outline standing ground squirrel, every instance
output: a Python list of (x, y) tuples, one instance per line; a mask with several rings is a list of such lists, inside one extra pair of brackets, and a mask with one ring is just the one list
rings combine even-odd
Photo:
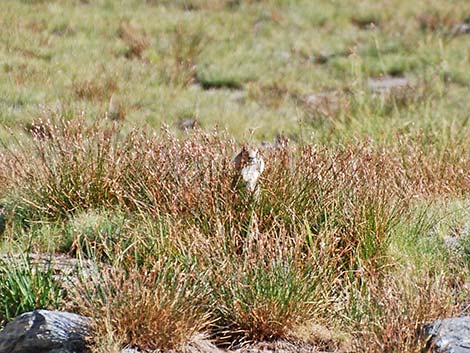
[(235, 186), (240, 182), (240, 178), (245, 183), (247, 190), (251, 193), (256, 192), (257, 180), (264, 170), (264, 166), (265, 166), (263, 158), (259, 154), (257, 148), (252, 148), (244, 146), (239, 154), (235, 157), (234, 162), (235, 167), (237, 174), (234, 179), (232, 185)]

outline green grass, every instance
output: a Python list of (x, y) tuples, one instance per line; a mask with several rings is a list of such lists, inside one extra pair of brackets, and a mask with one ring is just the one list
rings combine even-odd
[(33, 260), (27, 256), (15, 260), (2, 258), (0, 261), (0, 307), (2, 308), (0, 314), (0, 324), (4, 324), (22, 313), (34, 310), (38, 308), (51, 309), (55, 309), (60, 307), (65, 296), (65, 290), (61, 283), (61, 279), (54, 276), (54, 268), (50, 264), (41, 269), (41, 265), (35, 264)]
[[(431, 124), (437, 127), (462, 124), (467, 116), (446, 113), (454, 108), (452, 101), (465, 101), (469, 80), (469, 45), (466, 36), (449, 36), (448, 32), (470, 13), (469, 5), (464, 0), (449, 4), (438, 2), (432, 6), (423, 1), (410, 5), (406, 1), (396, 0), (379, 6), (363, 0), (357, 7), (345, 3), (338, 7), (329, 1), (259, 1), (242, 1), (234, 7), (227, 1), (184, 1), (180, 2), (60, 1), (23, 2), (10, 0), (4, 3), (1, 20), (6, 30), (2, 32), (2, 74), (0, 115), (2, 123), (15, 129), (43, 115), (42, 105), (65, 113), (86, 110), (92, 118), (105, 117), (111, 95), (121, 102), (122, 118), (128, 127), (145, 124), (158, 128), (164, 123), (176, 126), (179, 117), (186, 112), (192, 112), (206, 128), (222, 127), (238, 138), (246, 138), (252, 128), (257, 139), (270, 139), (280, 132), (298, 139), (313, 132), (316, 138), (347, 137), (370, 135), (381, 140), (392, 130), (407, 128), (414, 132)], [(404, 105), (399, 111), (393, 109), (378, 115), (374, 114), (375, 102), (367, 99), (360, 108), (343, 112), (343, 116), (309, 123), (307, 106), (299, 104), (299, 98), (321, 92), (346, 89), (353, 93), (346, 101), (358, 96), (368, 98), (372, 94), (361, 83), (368, 78), (382, 75), (403, 75), (428, 83), (430, 93), (418, 102)], [(259, 87), (264, 95), (271, 95), (265, 88), (275, 84), (285, 91), (278, 104), (268, 104), (256, 94), (239, 100), (234, 88), (245, 90), (248, 85)], [(370, 30), (360, 24), (372, 18), (376, 27)], [(320, 55), (328, 59), (322, 64), (315, 59)]]
[[(468, 1), (407, 2), (403, 0), (343, 2), (298, 0), (129, 0), (63, 0), (23, 1), (9, 0), (2, 2), (0, 44), (0, 244), (1, 253), (19, 252), (75, 258), (84, 265), (73, 287), (64, 292), (51, 269), (40, 270), (27, 260), (0, 263), (0, 325), (22, 312), (39, 308), (57, 308), (94, 316), (97, 320), (94, 350), (98, 352), (117, 351), (129, 344), (144, 349), (181, 350), (202, 334), (224, 348), (282, 340), (326, 350), (377, 352), (420, 352), (424, 344), (417, 339), (418, 330), (427, 320), (460, 314), (468, 294), (470, 277), (468, 207), (470, 180), (468, 90), (470, 86), (470, 40), (454, 28), (470, 17)], [(260, 195), (254, 198), (231, 186), (236, 174), (232, 161), (242, 144), (258, 145), (263, 141), (277, 141), (274, 147), (260, 149), (267, 166), (259, 181)], [(409, 85), (378, 93), (369, 88), (370, 78), (407, 77)], [(185, 120), (195, 120), (202, 129), (179, 131)]]

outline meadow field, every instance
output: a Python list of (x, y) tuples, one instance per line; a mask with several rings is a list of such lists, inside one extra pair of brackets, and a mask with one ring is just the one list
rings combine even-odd
[[(92, 352), (119, 352), (128, 345), (144, 351), (183, 352), (192, 342), (205, 338), (224, 350), (261, 351), (262, 342), (297, 352), (423, 352), (427, 343), (420, 333), (424, 324), (438, 318), (470, 314), (470, 3), (466, 0), (356, 0), (2, 0), (0, 8), (0, 328), (18, 314), (38, 308), (66, 310), (96, 318), (96, 332), (90, 340)], [(232, 182), (237, 174), (232, 161), (243, 145), (257, 146), (266, 164), (256, 197)], [(65, 272), (51, 264), (59, 261), (77, 264)]]

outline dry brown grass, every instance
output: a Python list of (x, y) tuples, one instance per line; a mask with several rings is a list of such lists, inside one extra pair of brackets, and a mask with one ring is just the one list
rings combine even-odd
[(72, 83), (71, 89), (72, 89), (74, 96), (78, 99), (82, 99), (91, 101), (96, 102), (108, 102), (111, 97), (113, 93), (117, 92), (119, 88), (117, 82), (113, 77), (106, 75), (100, 75), (91, 79), (87, 79), (83, 80), (79, 79), (75, 79)]
[[(46, 139), (36, 136), (33, 151), (27, 143), (4, 160), (9, 181), (27, 202), (27, 208), (45, 216), (56, 217), (76, 210), (115, 205), (132, 210), (140, 210), (157, 215), (163, 212), (184, 219), (195, 219), (219, 212), (221, 208), (225, 210), (221, 215), (231, 215), (233, 193), (229, 185), (234, 172), (230, 164), (236, 150), (235, 143), (219, 134), (206, 134), (199, 131), (183, 140), (178, 140), (170, 134), (156, 137), (143, 131), (135, 131), (125, 136), (119, 134), (117, 127), (105, 127), (98, 124), (87, 126), (79, 120), (54, 124), (49, 121), (36, 122), (50, 137)], [(469, 178), (465, 171), (469, 169), (470, 160), (462, 146), (449, 143), (438, 149), (424, 147), (435, 137), (424, 133), (416, 138), (398, 136), (393, 147), (379, 146), (367, 140), (335, 150), (310, 145), (272, 149), (263, 152), (268, 165), (261, 181), (266, 194), (266, 207), (277, 210), (287, 206), (300, 212), (309, 211), (319, 191), (340, 203), (343, 193), (349, 193), (351, 199), (387, 202), (396, 197), (404, 199), (443, 194), (464, 195), (469, 193)], [(266, 220), (262, 218), (260, 227), (265, 227)], [(272, 203), (280, 201), (285, 205)]]
[(462, 22), (461, 16), (462, 14), (457, 9), (444, 11), (437, 9), (432, 9), (427, 11), (420, 14), (417, 18), (419, 23), (422, 30), (433, 31), (444, 31), (450, 34), (456, 26)]
[(451, 274), (422, 273), (411, 268), (409, 276), (402, 276), (399, 264), (389, 251), (391, 239), (398, 224), (412, 222), (410, 207), (415, 201), (443, 197), (469, 197), (470, 177), (464, 172), (470, 168), (470, 157), (458, 140), (440, 141), (439, 148), (429, 147), (436, 136), (428, 132), (413, 138), (399, 135), (393, 145), (383, 145), (366, 140), (334, 148), (309, 144), (298, 146), (287, 143), (262, 151), (267, 166), (260, 180), (261, 194), (256, 200), (230, 187), (233, 176), (232, 158), (238, 152), (235, 143), (222, 134), (198, 131), (179, 140), (167, 131), (158, 136), (139, 129), (123, 135), (117, 125), (108, 126), (104, 123), (86, 124), (80, 119), (66, 122), (59, 120), (37, 122), (49, 135), (45, 138), (33, 134), (34, 140), (11, 149), (2, 156), (0, 174), (8, 186), (0, 188), (20, 222), (30, 225), (47, 219), (65, 221), (84, 211), (104, 208), (127, 214), (130, 220), (113, 242), (95, 237), (82, 239), (82, 255), (119, 266), (113, 271), (103, 270), (100, 279), (83, 282), (79, 288), (82, 300), (78, 305), (85, 314), (94, 314), (100, 319), (99, 335), (119, 337), (142, 348), (174, 348), (188, 340), (197, 331), (210, 331), (220, 343), (238, 345), (254, 341), (284, 339), (295, 336), (297, 327), (317, 321), (329, 322), (332, 328), (350, 333), (359, 346), (366, 345), (369, 351), (416, 351), (417, 326), (442, 313), (454, 313), (454, 303), (442, 302), (446, 296), (456, 298)]
[(128, 58), (141, 58), (144, 51), (150, 47), (150, 41), (144, 33), (142, 33), (128, 22), (121, 22), (118, 31), (118, 35), (124, 42), (127, 45), (128, 49), (125, 55)]
[(204, 275), (200, 273), (192, 273), (187, 269), (183, 272), (178, 264), (163, 258), (156, 260), (150, 268), (118, 269), (102, 269), (97, 277), (85, 279), (75, 286), (70, 297), (75, 299), (69, 306), (76, 308), (85, 315), (96, 318), (95, 335), (98, 342), (104, 337), (113, 337), (112, 341), (122, 342), (142, 350), (159, 348), (163, 350), (178, 349), (188, 342), (197, 334), (207, 329), (210, 323), (209, 313), (207, 311), (207, 294), (193, 284), (198, 281), (204, 281)]
[(359, 332), (355, 336), (354, 347), (362, 352), (423, 352), (427, 342), (419, 336), (424, 323), (432, 322), (435, 318), (459, 315), (459, 306), (449, 298), (454, 298), (458, 290), (448, 285), (446, 276), (442, 273), (435, 273), (431, 270), (417, 273), (411, 268), (402, 268), (397, 270), (401, 275), (392, 272), (383, 279), (372, 279), (361, 289), (366, 291), (369, 295), (357, 294), (358, 305), (368, 316), (364, 316), (362, 320), (358, 320), (356, 328)]
[(261, 85), (252, 83), (247, 85), (248, 93), (248, 97), (252, 100), (254, 100), (271, 108), (277, 109), (288, 100), (293, 98), (294, 99), (298, 96), (296, 93), (292, 92), (286, 87), (285, 87), (280, 84), (276, 83), (269, 85)]
[(49, 128), (48, 124), (44, 124), (41, 120), (36, 120), (38, 121), (33, 121), (25, 125), (25, 131), (29, 133), (33, 138), (41, 140), (42, 139), (50, 138), (51, 136), (51, 132)]

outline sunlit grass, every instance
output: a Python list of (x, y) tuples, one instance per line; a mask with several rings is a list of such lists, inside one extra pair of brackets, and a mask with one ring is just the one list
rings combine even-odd
[[(328, 322), (331, 330), (350, 337), (353, 345), (367, 344), (371, 352), (382, 346), (407, 351), (420, 350), (416, 339), (417, 326), (442, 313), (455, 313), (464, 287), (456, 284), (468, 277), (468, 251), (464, 242), (458, 259), (449, 256), (441, 238), (429, 234), (435, 224), (443, 227), (440, 216), (429, 209), (439, 198), (465, 199), (470, 191), (468, 179), (469, 157), (458, 135), (443, 136), (428, 132), (416, 137), (397, 135), (396, 141), (380, 143), (367, 140), (335, 147), (312, 144), (297, 145), (284, 140), (278, 146), (261, 150), (267, 166), (260, 180), (260, 195), (253, 199), (231, 186), (235, 173), (231, 160), (237, 152), (237, 144), (223, 133), (197, 131), (181, 139), (169, 132), (157, 135), (141, 128), (125, 134), (117, 123), (88, 123), (84, 117), (67, 121), (60, 116), (37, 122), (30, 132), (32, 138), (22, 139), (3, 152), (1, 169), (5, 184), (1, 190), (6, 217), (5, 238), (7, 242), (26, 242), (32, 251), (65, 253), (97, 264), (99, 271), (91, 276), (86, 271), (76, 294), (71, 295), (72, 309), (89, 315), (97, 312), (102, 323), (98, 335), (110, 339), (116, 335), (116, 344), (129, 343), (142, 348), (175, 348), (183, 346), (199, 333), (213, 337), (219, 344), (236, 346), (264, 340), (299, 339), (311, 324)], [(406, 328), (398, 324), (401, 319), (390, 307), (403, 307), (409, 317)], [(341, 339), (331, 341), (315, 336), (306, 338), (321, 345), (341, 346)], [(385, 292), (393, 294), (386, 305), (382, 302)], [(189, 294), (193, 302), (178, 289), (179, 282)], [(142, 327), (137, 325), (143, 313), (153, 313), (146, 316)], [(436, 147), (430, 149), (428, 141), (438, 141)], [(449, 270), (463, 265), (461, 273)], [(435, 286), (444, 286), (434, 294)], [(397, 275), (406, 270), (407, 277)]]
[[(413, 132), (430, 124), (440, 128), (449, 123), (462, 123), (464, 118), (445, 113), (454, 106), (451, 101), (467, 97), (460, 87), (468, 87), (468, 42), (465, 35), (449, 35), (453, 27), (466, 20), (470, 11), (465, 1), (448, 4), (440, 1), (432, 6), (423, 1), (410, 6), (406, 1), (395, 0), (378, 8), (366, 0), (357, 6), (335, 6), (330, 2), (224, 1), (138, 2), (101, 1), (87, 2), (65, 0), (33, 2), (9, 1), (3, 6), (2, 20), (6, 28), (17, 28), (14, 35), (7, 30), (3, 31), (5, 47), (1, 51), (3, 80), (1, 85), (0, 120), (8, 126), (16, 128), (37, 118), (43, 105), (64, 111), (87, 110), (93, 118), (105, 117), (112, 94), (119, 98), (121, 116), (127, 126), (147, 124), (157, 128), (164, 122), (175, 127), (182, 115), (189, 111), (199, 119), (205, 128), (226, 127), (237, 138), (246, 138), (252, 128), (256, 138), (270, 140), (280, 132), (299, 140), (313, 132), (316, 139), (323, 139), (343, 135), (347, 138), (369, 135), (379, 138), (388, 137), (392, 129), (408, 129)], [(365, 99), (362, 110), (345, 110), (342, 115), (309, 123), (309, 110), (300, 101), (309, 95), (347, 89), (352, 94), (345, 97), (346, 106), (355, 105), (357, 95), (367, 97), (372, 94), (361, 82), (383, 75), (410, 77), (441, 91), (418, 101), (408, 100), (399, 111), (388, 109), (377, 115), (375, 100)], [(286, 94), (278, 95), (269, 90), (258, 94), (239, 94), (253, 87), (283, 87)], [(123, 16), (128, 7), (133, 11)], [(435, 119), (436, 113), (444, 117)]]
[[(95, 0), (9, 0), (2, 3), (0, 43), (0, 250), (78, 259), (83, 267), (66, 292), (55, 281), (61, 274), (15, 258), (0, 263), (0, 325), (21, 312), (41, 308), (57, 308), (75, 311), (96, 318), (95, 351), (119, 351), (128, 344), (143, 349), (182, 350), (197, 337), (208, 337), (220, 346), (237, 348), (263, 341), (287, 341), (297, 344), (310, 344), (323, 350), (379, 352), (421, 352), (422, 344), (416, 337), (424, 322), (458, 313), (469, 294), (470, 245), (467, 222), (470, 178), (468, 94), (470, 65), (468, 36), (457, 30), (470, 16), (467, 1), (408, 2), (403, 0), (344, 2), (297, 0), (153, 0), (141, 1)], [(251, 198), (231, 185), (236, 173), (232, 161), (242, 144), (259, 145), (266, 167), (259, 181), (260, 194)], [(380, 91), (370, 83), (395, 78), (407, 84)], [(199, 128), (180, 129), (185, 121)]]

